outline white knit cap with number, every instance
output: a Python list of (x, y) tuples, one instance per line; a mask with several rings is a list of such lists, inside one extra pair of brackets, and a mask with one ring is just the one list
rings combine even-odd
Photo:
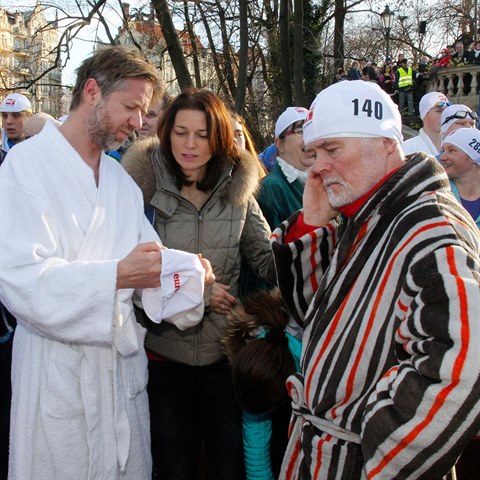
[(391, 99), (376, 83), (359, 80), (338, 82), (321, 91), (311, 105), (304, 127), (304, 139), (305, 145), (322, 138), (346, 137), (383, 137), (395, 139), (399, 143), (403, 142), (401, 115), (396, 104)]

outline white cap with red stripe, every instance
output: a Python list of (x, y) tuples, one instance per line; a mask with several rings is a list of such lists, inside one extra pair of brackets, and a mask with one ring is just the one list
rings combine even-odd
[(383, 137), (395, 139), (399, 143), (403, 142), (401, 115), (396, 104), (391, 99), (376, 83), (359, 80), (338, 82), (321, 91), (311, 105), (308, 115), (303, 127), (305, 145), (322, 138), (346, 137)]
[(27, 97), (21, 94), (13, 93), (6, 96), (0, 105), (0, 112), (4, 113), (8, 113), (13, 112), (13, 113), (22, 112), (32, 112), (32, 106), (30, 102)]

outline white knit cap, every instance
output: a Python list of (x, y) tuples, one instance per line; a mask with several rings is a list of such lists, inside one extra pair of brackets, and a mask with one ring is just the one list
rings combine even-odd
[(343, 137), (383, 137), (395, 139), (400, 144), (403, 140), (401, 116), (396, 105), (391, 99), (376, 83), (357, 80), (353, 81), (338, 82), (321, 91), (311, 105), (307, 120), (304, 125), (304, 139), (305, 145), (322, 138)]
[(205, 271), (197, 255), (173, 249), (161, 250), (162, 259), (161, 284), (161, 295), (157, 289), (144, 289), (142, 293), (142, 305), (148, 317), (155, 323), (159, 323), (163, 320), (168, 320), (182, 330), (195, 325), (203, 318), (204, 306), (203, 300), (205, 276)]
[(423, 95), (419, 103), (419, 108), (420, 118), (423, 120), (427, 113), (439, 102), (448, 102), (448, 98), (444, 94), (440, 92), (430, 92), (424, 95)]
[(303, 121), (307, 118), (308, 110), (302, 107), (288, 107), (278, 118), (275, 125), (275, 138), (279, 138), (282, 133), (291, 125), (299, 121)]
[(446, 144), (450, 144), (455, 146), (461, 150), (477, 164), (480, 165), (480, 130), (473, 128), (461, 128), (454, 131), (448, 135), (442, 142), (442, 147)]
[(32, 106), (30, 102), (27, 97), (21, 94), (13, 93), (6, 96), (0, 105), (0, 112), (4, 113), (17, 112), (32, 112)]
[(456, 113), (460, 111), (464, 111), (471, 112), (471, 108), (465, 105), (461, 104), (455, 104), (448, 107), (442, 112), (441, 119), (441, 123), (440, 136), (444, 136), (449, 127), (460, 119), (456, 118), (451, 118), (448, 122), (444, 123), (447, 118), (452, 116)]

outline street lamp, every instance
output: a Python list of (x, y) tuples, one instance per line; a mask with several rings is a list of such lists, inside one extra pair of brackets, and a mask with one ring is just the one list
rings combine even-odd
[(392, 27), (395, 13), (391, 11), (388, 5), (386, 5), (384, 11), (380, 14), (385, 32), (386, 34), (386, 59), (388, 59), (389, 55), (389, 43), (391, 27)]

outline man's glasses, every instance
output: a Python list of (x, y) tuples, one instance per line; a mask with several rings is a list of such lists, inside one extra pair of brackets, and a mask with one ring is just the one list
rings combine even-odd
[(447, 117), (442, 124), (443, 125), (453, 119), (464, 119), (468, 116), (474, 120), (477, 121), (478, 117), (477, 113), (472, 111), (458, 111), (452, 115)]
[(303, 136), (303, 129), (302, 127), (298, 127), (296, 128), (288, 131), (281, 135), (280, 138), (284, 138), (293, 134), (300, 136)]

